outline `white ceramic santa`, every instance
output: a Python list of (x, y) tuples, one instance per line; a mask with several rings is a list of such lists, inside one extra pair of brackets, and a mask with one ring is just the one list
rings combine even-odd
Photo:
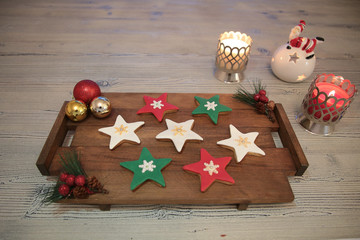
[(311, 39), (304, 37), (299, 37), (300, 33), (304, 30), (306, 24), (304, 20), (300, 20), (300, 23), (291, 30), (289, 37), (289, 42), (279, 47), (275, 52), (272, 58), (271, 63), (272, 70), (275, 75), (280, 79), (287, 82), (300, 82), (308, 78), (312, 73), (315, 67), (316, 59), (314, 53), (314, 49), (318, 43), (323, 42), (324, 38), (318, 37)]

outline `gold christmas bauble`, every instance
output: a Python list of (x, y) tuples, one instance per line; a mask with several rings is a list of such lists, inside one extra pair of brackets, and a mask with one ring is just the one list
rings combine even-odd
[(90, 105), (90, 109), (93, 115), (98, 118), (104, 118), (108, 116), (111, 112), (111, 104), (109, 100), (105, 97), (100, 96), (93, 99)]
[(68, 118), (73, 121), (75, 121), (75, 122), (84, 120), (87, 116), (87, 106), (83, 102), (76, 100), (72, 100), (66, 105), (65, 109), (65, 113)]

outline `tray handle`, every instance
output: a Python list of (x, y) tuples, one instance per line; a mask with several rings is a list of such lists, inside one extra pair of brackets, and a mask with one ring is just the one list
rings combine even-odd
[(66, 124), (67, 120), (65, 114), (65, 107), (67, 103), (65, 101), (58, 115), (47, 139), (44, 145), (36, 163), (37, 166), (39, 170), (42, 175), (50, 175), (49, 169), (50, 165), (58, 147), (61, 146), (67, 133), (68, 129)]
[(293, 157), (294, 162), (296, 167), (296, 171), (295, 176), (302, 176), (305, 171), (309, 165), (309, 164), (303, 151), (294, 131), (287, 116), (283, 107), (281, 103), (276, 103), (276, 107), (274, 111), (279, 124), (279, 135), (282, 141), (283, 146), (289, 149), (290, 152)]

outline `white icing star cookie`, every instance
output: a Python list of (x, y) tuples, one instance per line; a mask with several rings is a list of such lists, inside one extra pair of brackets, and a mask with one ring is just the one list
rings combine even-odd
[(235, 156), (238, 163), (239, 162), (244, 158), (246, 154), (261, 155), (265, 155), (265, 152), (262, 150), (257, 146), (256, 146), (254, 142), (259, 133), (257, 132), (252, 132), (244, 134), (242, 133), (232, 125), (230, 123), (230, 133), (231, 137), (227, 139), (223, 140), (217, 142), (217, 144), (231, 149), (235, 152)]
[(97, 129), (101, 132), (111, 136), (109, 148), (112, 150), (114, 148), (118, 145), (125, 141), (134, 142), (139, 144), (140, 143), (140, 139), (138, 137), (134, 132), (146, 122), (141, 121), (137, 122), (129, 123), (126, 122), (121, 115), (118, 115), (115, 122), (114, 126)]
[(166, 124), (168, 128), (168, 129), (160, 133), (156, 136), (156, 139), (170, 139), (174, 143), (175, 147), (178, 152), (182, 152), (181, 151), (184, 145), (187, 140), (198, 140), (202, 141), (203, 139), (201, 136), (191, 130), (193, 126), (194, 122), (194, 120), (192, 119), (184, 122), (178, 123), (168, 119), (166, 119)]

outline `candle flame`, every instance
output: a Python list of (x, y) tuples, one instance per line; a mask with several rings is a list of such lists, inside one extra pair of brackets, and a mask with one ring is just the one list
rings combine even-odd
[(327, 95), (330, 96), (334, 96), (335, 94), (335, 90), (333, 90)]

